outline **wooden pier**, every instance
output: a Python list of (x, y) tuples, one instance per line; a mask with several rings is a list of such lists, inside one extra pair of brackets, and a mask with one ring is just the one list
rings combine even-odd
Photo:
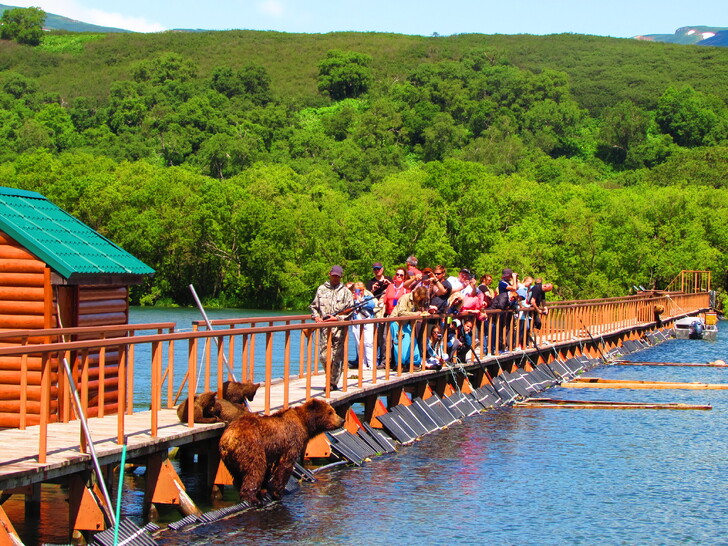
[[(20, 357), (21, 361), (31, 356), (40, 362), (40, 423), (0, 431), (0, 489), (5, 499), (12, 494), (24, 494), (29, 502), (37, 501), (37, 485), (49, 481), (69, 486), (70, 529), (96, 531), (104, 527), (104, 506), (98, 506), (98, 495), (92, 495), (95, 480), (90, 478), (91, 458), (70, 400), (59, 363), (65, 358), (72, 363), (73, 379), (79, 390), (84, 414), (89, 407), (89, 354), (99, 355), (95, 363), (103, 377), (105, 351), (115, 352), (119, 383), (106, 393), (102, 388), (100, 408), (116, 407), (119, 411), (88, 415), (88, 426), (98, 460), (112, 489), (114, 467), (119, 465), (123, 443), (127, 449), (127, 459), (147, 467), (146, 503), (183, 504), (184, 486), (166, 459), (170, 447), (203, 449), (209, 455), (208, 482), (222, 484), (216, 446), (225, 425), (180, 423), (174, 408), (177, 399), (208, 390), (219, 390), (233, 369), (239, 381), (265, 376), (250, 409), (265, 414), (320, 396), (328, 401), (345, 417), (355, 405), (360, 420), (374, 424), (377, 414), (399, 403), (404, 396), (422, 396), (427, 388), (441, 395), (453, 388), (466, 392), (487, 383), (500, 372), (581, 355), (597, 358), (614, 348), (665, 327), (677, 318), (709, 309), (708, 293), (647, 294), (629, 297), (553, 304), (531, 346), (521, 351), (515, 344), (516, 334), (502, 340), (506, 351), (489, 355), (486, 327), (476, 332), (478, 358), (452, 369), (419, 372), (412, 361), (395, 363), (387, 356), (385, 368), (370, 371), (345, 369), (339, 391), (330, 391), (325, 370), (318, 362), (319, 330), (330, 325), (312, 322), (308, 316), (295, 316), (213, 321), (213, 331), (196, 328), (186, 333), (152, 324), (157, 333), (143, 336), (143, 325), (134, 326), (135, 332), (99, 332), (103, 339), (87, 339), (91, 329), (66, 329), (62, 335), (40, 330), (49, 342), (30, 346), (22, 343), (0, 347), (0, 356)], [(372, 319), (336, 325), (359, 327), (367, 323), (426, 322), (438, 317)], [(139, 409), (138, 388), (142, 374), (149, 374), (149, 407)], [(12, 332), (13, 338), (26, 339), (40, 335), (38, 331)], [(387, 349), (403, 341), (386, 334)], [(489, 321), (503, 320), (500, 312), (489, 312)], [(138, 360), (146, 345), (151, 361)], [(200, 377), (195, 377), (199, 360), (205, 363)], [(186, 363), (174, 357), (184, 347)], [(51, 382), (58, 392), (51, 405)], [(517, 335), (520, 322), (516, 318), (512, 326)], [(274, 377), (273, 368), (282, 370), (282, 377)], [(663, 310), (659, 318), (654, 312), (658, 306)], [(21, 423), (26, 423), (21, 403)], [(178, 381), (182, 369), (185, 373), (183, 382)], [(313, 454), (320, 448), (309, 446)]]

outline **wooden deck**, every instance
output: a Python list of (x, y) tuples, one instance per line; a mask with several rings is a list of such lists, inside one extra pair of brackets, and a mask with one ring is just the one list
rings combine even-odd
[[(25, 430), (15, 429), (0, 430), (0, 490), (11, 489), (49, 480), (91, 468), (90, 454), (80, 452), (81, 427), (79, 420), (67, 423), (53, 423), (48, 426), (48, 455), (46, 464), (38, 464), (37, 459), (40, 426), (29, 426)], [(224, 429), (224, 423), (206, 424), (196, 424), (192, 429), (179, 421), (175, 409), (162, 409), (158, 417), (158, 434), (156, 438), (151, 436), (151, 411), (141, 411), (125, 416), (125, 430), (127, 434), (127, 459), (133, 459), (166, 449), (219, 436)], [(422, 379), (423, 375), (439, 373), (429, 371), (403, 374), (399, 377), (391, 371), (389, 380), (385, 380), (385, 370), (377, 370), (376, 384), (372, 383), (371, 372), (362, 380), (362, 389), (358, 388), (358, 380), (350, 377), (356, 374), (356, 370), (346, 370), (347, 391), (340, 390), (332, 392), (329, 400), (334, 406), (391, 389), (393, 385), (404, 385)], [(89, 429), (101, 465), (118, 463), (122, 447), (116, 443), (117, 427), (117, 414), (89, 419)], [(306, 379), (291, 380), (289, 398), (289, 405), (296, 405), (305, 401)], [(283, 383), (272, 384), (270, 395), (271, 412), (283, 408)], [(323, 373), (311, 378), (313, 396), (324, 396), (325, 378)], [(256, 412), (264, 412), (266, 393), (261, 386), (250, 408)]]

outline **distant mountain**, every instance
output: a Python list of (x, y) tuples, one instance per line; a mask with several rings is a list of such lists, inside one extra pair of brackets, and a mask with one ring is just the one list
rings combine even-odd
[[(46, 12), (47, 14), (44, 28), (50, 30), (62, 30), (74, 32), (112, 33), (128, 33), (133, 31), (111, 27), (107, 27), (90, 24), (79, 21), (58, 15)], [(0, 17), (5, 10), (16, 8), (12, 6), (0, 4)]]
[[(728, 27), (690, 26), (686, 26), (676, 30), (674, 34), (651, 34), (634, 36), (638, 40), (662, 42), (691, 45), (699, 45), (728, 47)], [(74, 32), (113, 33), (130, 33), (135, 32), (124, 29), (94, 25), (47, 12), (46, 20), (44, 28), (48, 30), (62, 30)], [(205, 29), (174, 29), (174, 32), (205, 32)], [(5, 10), (17, 7), (0, 4), (0, 17)]]
[(686, 26), (676, 30), (674, 34), (654, 34), (634, 36), (639, 40), (664, 42), (691, 45), (703, 45), (728, 47), (728, 28), (724, 27), (692, 26)]

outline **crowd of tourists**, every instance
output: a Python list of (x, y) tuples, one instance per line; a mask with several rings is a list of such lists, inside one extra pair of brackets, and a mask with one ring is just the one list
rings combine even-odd
[[(447, 269), (441, 265), (419, 269), (417, 257), (409, 256), (404, 267), (397, 268), (392, 276), (386, 275), (383, 265), (378, 262), (372, 264), (373, 277), (366, 282), (342, 283), (343, 267), (336, 265), (331, 268), (328, 281), (319, 286), (310, 307), (315, 322), (329, 322), (389, 317), (419, 317), (427, 319), (416, 322), (392, 322), (376, 324), (352, 325), (350, 331), (355, 348), (363, 347), (361, 361), (365, 370), (384, 366), (387, 354), (386, 329), (391, 333), (390, 362), (416, 365), (424, 369), (438, 369), (449, 364), (478, 358), (476, 332), (482, 330), (490, 354), (502, 353), (512, 347), (518, 350), (530, 346), (532, 328), (541, 329), (541, 317), (547, 313), (546, 294), (553, 286), (528, 276), (522, 279), (509, 268), (503, 269), (497, 285), (493, 289), (493, 276), (486, 274), (478, 278), (466, 268), (460, 269), (457, 275), (448, 275)], [(336, 391), (343, 368), (345, 327), (320, 328), (319, 358), (324, 366), (330, 350), (331, 365), (329, 379), (330, 388)], [(358, 357), (348, 363), (353, 367), (359, 367)], [(374, 354), (374, 336), (378, 352)], [(427, 328), (424, 336), (421, 328)], [(410, 342), (414, 334), (416, 342)]]

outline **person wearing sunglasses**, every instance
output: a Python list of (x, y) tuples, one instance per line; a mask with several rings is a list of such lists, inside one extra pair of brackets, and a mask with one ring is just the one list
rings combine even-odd
[(403, 296), (410, 291), (404, 286), (406, 271), (402, 268), (398, 268), (396, 271), (391, 284), (388, 285), (384, 295), (385, 311), (385, 316), (391, 315), (399, 300)]
[[(384, 268), (381, 262), (376, 262), (372, 264), (373, 277), (366, 283), (367, 290), (372, 293), (376, 299), (375, 318), (381, 318), (385, 316), (385, 306), (384, 297), (388, 286), (392, 283), (392, 279), (384, 274)], [(386, 324), (382, 323), (375, 326), (375, 333), (377, 340), (377, 364), (382, 364), (386, 355), (385, 338), (385, 332)]]

